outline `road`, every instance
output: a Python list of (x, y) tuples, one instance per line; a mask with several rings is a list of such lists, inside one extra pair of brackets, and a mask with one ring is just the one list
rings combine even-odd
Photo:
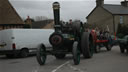
[(81, 55), (81, 61), (79, 65), (73, 65), (73, 63), (72, 56), (70, 55), (66, 57), (66, 58), (62, 60), (58, 60), (53, 56), (48, 56), (46, 63), (44, 66), (41, 66), (38, 64), (35, 56), (31, 56), (26, 58), (21, 58), (9, 59), (4, 56), (0, 56), (0, 72), (128, 72), (128, 55), (126, 54), (121, 54), (118, 46), (116, 46), (112, 48), (112, 51), (107, 52), (105, 48), (102, 48), (101, 52), (97, 54), (94, 54), (93, 58), (89, 59), (84, 59)]

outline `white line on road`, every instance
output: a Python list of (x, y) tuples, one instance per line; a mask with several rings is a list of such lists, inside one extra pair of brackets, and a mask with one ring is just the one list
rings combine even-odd
[(40, 68), (40, 66), (35, 66), (37, 67), (33, 70), (31, 71), (34, 72), (38, 72)]
[(69, 63), (69, 61), (68, 61), (63, 64), (59, 66), (53, 70), (51, 71), (54, 72), (55, 72), (59, 69), (65, 65)]
[(34, 69), (36, 70), (32, 70), (32, 72), (38, 72), (39, 69)]
[(84, 72), (86, 72), (81, 70), (81, 69), (71, 66), (73, 65), (68, 64), (69, 67), (75, 71)]
[(38, 72), (38, 70), (34, 70), (31, 72)]

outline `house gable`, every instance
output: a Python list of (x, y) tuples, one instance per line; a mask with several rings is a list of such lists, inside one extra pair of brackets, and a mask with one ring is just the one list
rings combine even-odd
[(89, 14), (86, 18), (87, 20), (89, 16), (95, 11), (98, 6), (96, 6)]
[(16, 11), (12, 6), (8, 0), (0, 0), (0, 24), (24, 24), (23, 20), (21, 18)]
[[(95, 21), (95, 20), (100, 20), (100, 21), (107, 18), (107, 16), (112, 16), (112, 14), (109, 11), (105, 10), (103, 7), (99, 6), (96, 7), (94, 10), (90, 13), (90, 15), (87, 17), (87, 19), (90, 19), (91, 18), (91, 20), (93, 19)], [(99, 18), (102, 18), (101, 20)], [(97, 18), (98, 18), (98, 19)]]
[(96, 6), (90, 13), (86, 18), (87, 20), (91, 15), (92, 14), (94, 13), (96, 9), (100, 7), (101, 8), (105, 11), (111, 14), (113, 14), (106, 9), (101, 6)]
[(109, 27), (109, 28), (112, 32), (113, 30), (113, 26), (112, 28), (113, 24), (113, 15), (111, 13), (100, 6), (96, 7), (94, 11), (88, 16), (87, 21), (88, 24), (92, 26), (90, 27), (93, 28), (97, 27), (101, 29), (106, 29), (108, 25)]

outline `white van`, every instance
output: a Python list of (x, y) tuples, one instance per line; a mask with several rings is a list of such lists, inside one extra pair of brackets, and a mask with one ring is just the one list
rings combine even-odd
[(11, 57), (15, 55), (20, 55), (21, 57), (25, 57), (30, 53), (35, 53), (35, 50), (36, 52), (38, 46), (43, 43), (46, 47), (52, 47), (49, 42), (49, 36), (55, 31), (51, 29), (6, 29), (8, 30), (4, 30), (0, 31), (0, 54), (4, 54), (8, 57)]

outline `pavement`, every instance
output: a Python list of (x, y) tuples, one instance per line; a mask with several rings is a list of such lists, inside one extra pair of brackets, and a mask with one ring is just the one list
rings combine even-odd
[(59, 60), (54, 57), (49, 55), (47, 58), (46, 64), (42, 66), (39, 65), (36, 59), (36, 56), (30, 56), (26, 58), (15, 58), (11, 59), (7, 58), (3, 55), (0, 55), (0, 72), (128, 72), (128, 54), (121, 54), (118, 46), (114, 46), (116, 47), (113, 47), (111, 51), (107, 52), (105, 48), (102, 48), (100, 53), (94, 54), (94, 56), (90, 59), (84, 59), (82, 55), (81, 56), (81, 61), (79, 65), (75, 65), (73, 64), (72, 55), (65, 56), (67, 57), (64, 59)]

